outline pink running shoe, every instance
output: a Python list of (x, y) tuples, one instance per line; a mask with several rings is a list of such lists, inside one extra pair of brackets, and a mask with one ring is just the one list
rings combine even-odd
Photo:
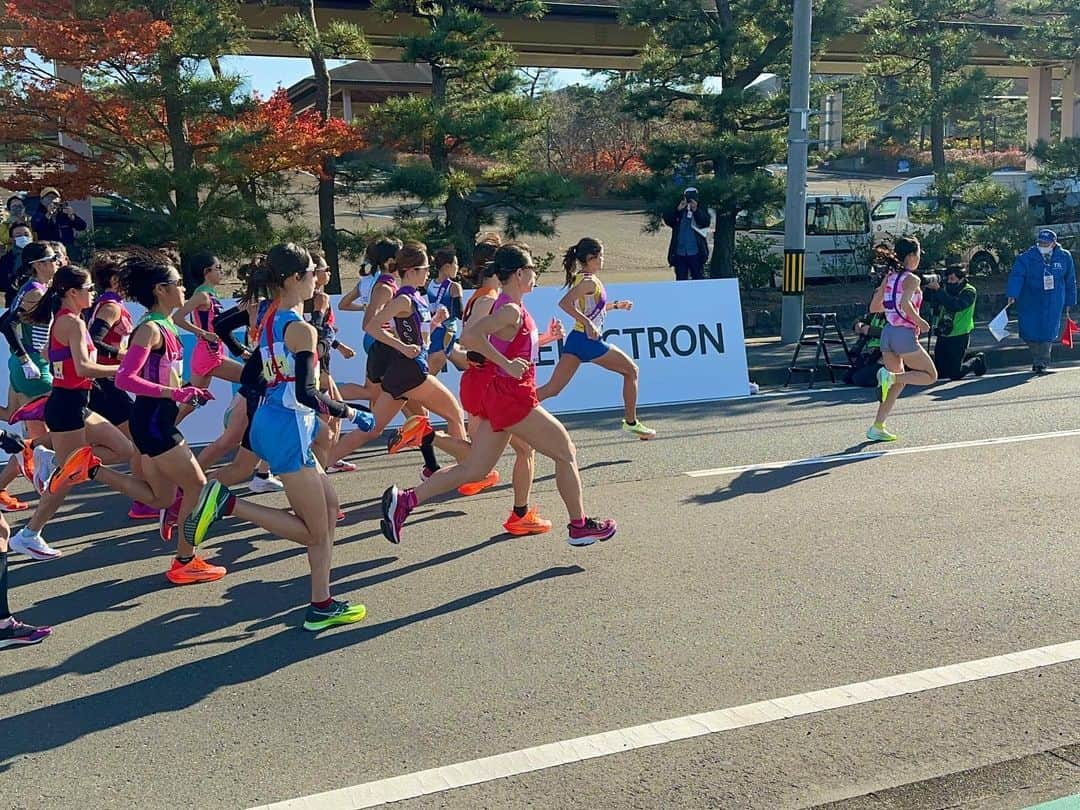
[(416, 505), (417, 501), (415, 493), (412, 489), (401, 491), (395, 486), (391, 486), (384, 493), (382, 497), (382, 506), (383, 518), (380, 523), (382, 533), (391, 543), (398, 544), (401, 539), (401, 530), (407, 518)]
[(569, 534), (568, 543), (573, 546), (589, 546), (598, 540), (605, 541), (616, 535), (617, 523), (612, 519), (605, 519), (585, 518), (583, 525), (577, 527), (572, 523), (568, 525)]
[(128, 514), (129, 519), (134, 520), (143, 520), (158, 519), (160, 515), (160, 511), (139, 501), (132, 501)]

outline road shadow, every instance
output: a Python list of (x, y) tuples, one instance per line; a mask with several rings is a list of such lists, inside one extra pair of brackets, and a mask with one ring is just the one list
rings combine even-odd
[(754, 469), (741, 472), (726, 485), (721, 486), (712, 492), (690, 496), (684, 502), (690, 504), (707, 505), (729, 501), (745, 495), (767, 494), (809, 480), (826, 476), (834, 469), (878, 457), (883, 453), (861, 451), (868, 443), (863, 443), (844, 452), (852, 457), (835, 456), (799, 465), (770, 469)]
[(973, 378), (969, 380), (957, 381), (951, 385), (932, 388), (928, 393), (931, 399), (937, 402), (952, 401), (961, 398), (972, 396), (991, 394), (1024, 385), (1032, 381), (1032, 376), (1021, 374), (999, 374)]
[[(274, 623), (284, 621), (290, 624), (272, 635), (239, 645), (267, 622), (267, 611), (287, 600), (292, 605), (306, 602), (306, 576), (275, 582), (243, 582), (226, 590), (224, 603), (197, 609), (185, 608), (156, 616), (152, 621), (109, 638), (78, 653), (59, 666), (16, 673), (0, 682), (0, 694), (29, 688), (69, 672), (99, 672), (119, 662), (177, 649), (228, 644), (227, 649), (133, 683), (121, 684), (98, 693), (48, 705), (5, 718), (0, 773), (12, 768), (14, 761), (26, 755), (53, 750), (85, 736), (151, 716), (184, 711), (222, 688), (256, 680), (284, 667), (345, 649), (431, 619), (462, 611), (532, 584), (585, 572), (581, 566), (554, 566), (514, 581), (475, 592), (412, 614), (372, 624), (360, 624), (320, 634), (309, 634), (292, 625), (299, 622), (301, 610), (290, 608), (274, 615)], [(226, 630), (244, 622), (258, 622), (222, 638), (200, 639), (207, 634)]]

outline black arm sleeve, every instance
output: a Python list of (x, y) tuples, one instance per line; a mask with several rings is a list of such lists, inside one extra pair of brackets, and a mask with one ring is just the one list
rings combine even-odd
[(111, 358), (115, 358), (119, 356), (117, 348), (109, 345), (103, 340), (111, 328), (110, 324), (100, 318), (95, 318), (89, 329), (89, 334), (94, 345), (100, 354)]
[(346, 417), (349, 412), (348, 406), (344, 403), (333, 399), (324, 393), (318, 391), (318, 381), (315, 371), (315, 357), (313, 352), (303, 351), (294, 354), (295, 370), (295, 395), (298, 402), (315, 410), (319, 413), (340, 418)]
[(26, 357), (28, 353), (18, 333), (17, 324), (17, 314), (11, 309), (9, 309), (0, 316), (0, 330), (9, 346), (12, 355), (16, 357)]
[(251, 349), (237, 341), (233, 334), (235, 330), (248, 327), (251, 323), (247, 307), (232, 307), (219, 315), (214, 322), (214, 331), (234, 356), (241, 357), (245, 351), (251, 351)]

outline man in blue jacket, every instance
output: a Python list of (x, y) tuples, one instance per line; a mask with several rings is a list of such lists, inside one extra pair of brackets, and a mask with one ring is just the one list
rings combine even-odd
[(1007, 286), (1008, 305), (1017, 304), (1020, 337), (1027, 342), (1033, 356), (1033, 371), (1037, 374), (1046, 374), (1050, 361), (1052, 344), (1058, 340), (1062, 329), (1062, 312), (1068, 318), (1069, 308), (1077, 304), (1077, 288), (1074, 262), (1070, 253), (1057, 244), (1057, 234), (1048, 228), (1038, 232), (1036, 245), (1018, 256), (1010, 273)]

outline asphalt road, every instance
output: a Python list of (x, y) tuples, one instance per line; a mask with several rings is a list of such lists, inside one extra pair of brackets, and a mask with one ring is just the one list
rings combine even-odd
[[(863, 390), (814, 391), (658, 410), (643, 415), (661, 434), (645, 444), (617, 432), (618, 414), (568, 417), (580, 458), (590, 512), (618, 517), (620, 533), (610, 542), (573, 550), (561, 534), (517, 539), (499, 533), (510, 506), (509, 489), (423, 506), (395, 548), (377, 534), (377, 496), (389, 482), (413, 482), (419, 455), (360, 454), (360, 472), (334, 477), (348, 514), (335, 550), (334, 594), (368, 605), (366, 622), (314, 636), (299, 629), (308, 588), (302, 550), (236, 523), (209, 542), (206, 556), (231, 568), (222, 582), (176, 590), (163, 580), (169, 552), (147, 525), (127, 522), (125, 502), (93, 485), (74, 496), (45, 534), (66, 556), (52, 563), (29, 563), (13, 556), (11, 604), (25, 620), (56, 625), (55, 635), (39, 647), (0, 653), (0, 795), (11, 808), (245, 808), (658, 720), (662, 720), (1080, 639), (1074, 492), (1080, 435), (987, 445), (988, 439), (1074, 430), (1079, 372), (1066, 369), (1045, 379), (1006, 373), (904, 396), (890, 425), (916, 453), (874, 457), (861, 440), (875, 407)], [(700, 737), (525, 774), (403, 802), (407, 808), (789, 808), (839, 802), (838, 807), (1018, 807), (1080, 791), (1080, 663), (1072, 662)], [(686, 477), (685, 472), (836, 454), (853, 456), (826, 463)], [(535, 498), (557, 525), (564, 521), (547, 462), (540, 462)]]

